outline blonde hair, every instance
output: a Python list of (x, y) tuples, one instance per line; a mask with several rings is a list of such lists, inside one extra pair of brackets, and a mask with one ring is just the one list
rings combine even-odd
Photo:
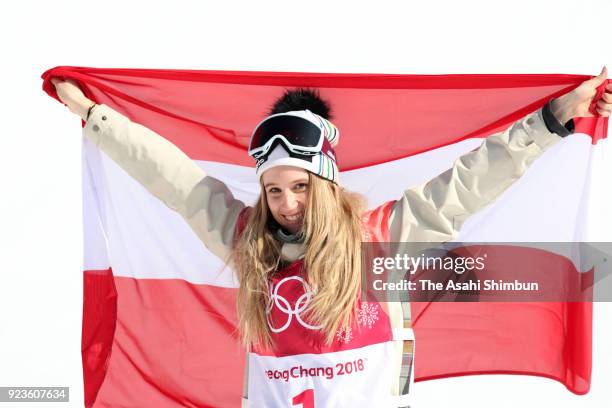
[[(309, 173), (309, 179), (307, 204), (305, 210), (303, 228), (305, 250), (304, 265), (307, 280), (315, 294), (305, 313), (310, 324), (321, 326), (327, 345), (332, 342), (338, 329), (350, 325), (354, 318), (360, 286), (361, 260), (361, 216), (365, 201), (362, 196), (347, 191), (336, 184)], [(280, 266), (281, 246), (267, 226), (271, 216), (262, 184), (262, 192), (246, 223), (232, 254), (232, 260), (240, 281), (237, 300), (240, 334), (243, 342), (249, 349), (253, 344), (272, 349), (273, 344), (267, 321), (266, 308), (269, 303), (269, 278)]]

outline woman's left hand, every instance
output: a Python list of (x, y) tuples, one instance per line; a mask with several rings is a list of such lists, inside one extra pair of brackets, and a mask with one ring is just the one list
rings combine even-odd
[[(572, 91), (558, 98), (554, 99), (551, 103), (551, 108), (552, 112), (559, 122), (563, 124), (576, 117), (590, 117), (594, 116), (589, 110), (592, 100), (596, 95), (597, 89), (607, 78), (607, 69), (605, 66), (599, 75), (589, 80), (585, 81)], [(609, 117), (612, 111), (612, 84), (608, 84), (603, 94), (596, 104), (596, 110), (600, 117)]]

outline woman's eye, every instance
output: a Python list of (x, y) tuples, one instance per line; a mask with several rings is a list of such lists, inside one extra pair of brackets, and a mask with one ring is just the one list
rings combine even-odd
[(281, 191), (277, 188), (272, 188), (268, 190), (268, 194), (269, 193), (271, 194), (278, 193)]
[(303, 190), (307, 188), (308, 184), (304, 183), (298, 183), (300, 184), (296, 184), (295, 187), (296, 190)]

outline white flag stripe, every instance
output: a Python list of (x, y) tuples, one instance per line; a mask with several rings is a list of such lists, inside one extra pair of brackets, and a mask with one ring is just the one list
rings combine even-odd
[[(105, 213), (104, 208), (99, 205), (101, 202), (99, 198), (104, 196), (104, 185), (100, 157), (101, 153), (95, 146), (84, 139), (83, 148), (83, 161), (82, 165), (83, 179), (83, 200), (84, 270), (104, 270), (110, 267), (107, 250), (107, 242), (104, 229), (105, 219), (104, 215)], [(95, 184), (94, 179), (98, 181)]]
[(611, 209), (612, 201), (612, 184), (610, 179), (612, 176), (612, 142), (609, 137), (598, 142), (595, 148), (591, 150), (589, 178), (583, 195), (585, 199), (584, 207), (587, 217), (587, 222), (585, 222), (584, 240), (594, 242), (612, 242), (612, 213)]
[[(169, 210), (95, 147), (90, 146), (85, 148), (85, 202), (90, 208), (85, 215), (85, 269), (107, 269), (111, 264), (115, 275), (139, 278), (177, 278), (196, 283), (235, 288), (237, 283), (232, 271), (206, 249), (179, 215)], [(581, 210), (580, 203), (584, 183), (589, 177), (589, 149), (598, 150), (604, 143), (592, 147), (590, 136), (574, 135), (554, 146), (505, 194), (491, 206), (469, 219), (458, 240), (471, 241), (569, 241), (586, 238), (576, 230), (576, 214)], [(341, 184), (350, 190), (358, 191), (367, 195), (371, 209), (386, 201), (399, 198), (405, 189), (426, 181), (450, 167), (458, 157), (479, 145), (483, 139), (471, 139), (400, 160), (342, 173)], [(254, 202), (259, 192), (259, 186), (253, 168), (214, 162), (197, 161), (209, 174), (223, 181), (237, 198), (249, 204)], [(107, 252), (110, 263), (104, 257)]]

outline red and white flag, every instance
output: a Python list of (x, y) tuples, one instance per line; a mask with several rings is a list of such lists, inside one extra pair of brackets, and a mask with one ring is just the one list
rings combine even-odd
[[(251, 132), (286, 87), (317, 87), (334, 108), (334, 122), (342, 132), (342, 141), (336, 150), (344, 187), (367, 195), (371, 208), (400, 197), (403, 191), (445, 171), (459, 156), (477, 147), (485, 137), (502, 129), (588, 78), (580, 75), (450, 75), (442, 76), (370, 75), (107, 69), (57, 67), (43, 74), (45, 91), (56, 98), (50, 77), (76, 79), (90, 98), (113, 108), (170, 140), (212, 176), (224, 181), (237, 198), (251, 205), (260, 192), (253, 163), (245, 151)], [(237, 283), (234, 273), (204, 247), (184, 221), (150, 194), (94, 146), (85, 141), (83, 166), (85, 245), (84, 306), (82, 349), (86, 406), (222, 407), (240, 406), (245, 352), (238, 343), (235, 301)], [(588, 392), (591, 372), (592, 303), (535, 302), (523, 303), (448, 303), (416, 304), (412, 306), (413, 326), (419, 344), (415, 372), (416, 381), (462, 375), (496, 373), (536, 375), (556, 379), (577, 395)], [(606, 184), (604, 167), (611, 154), (605, 117), (577, 119), (577, 133), (552, 147), (501, 198), (466, 221), (458, 240), (466, 242), (551, 241), (612, 241), (602, 225), (612, 225), (598, 194)]]

